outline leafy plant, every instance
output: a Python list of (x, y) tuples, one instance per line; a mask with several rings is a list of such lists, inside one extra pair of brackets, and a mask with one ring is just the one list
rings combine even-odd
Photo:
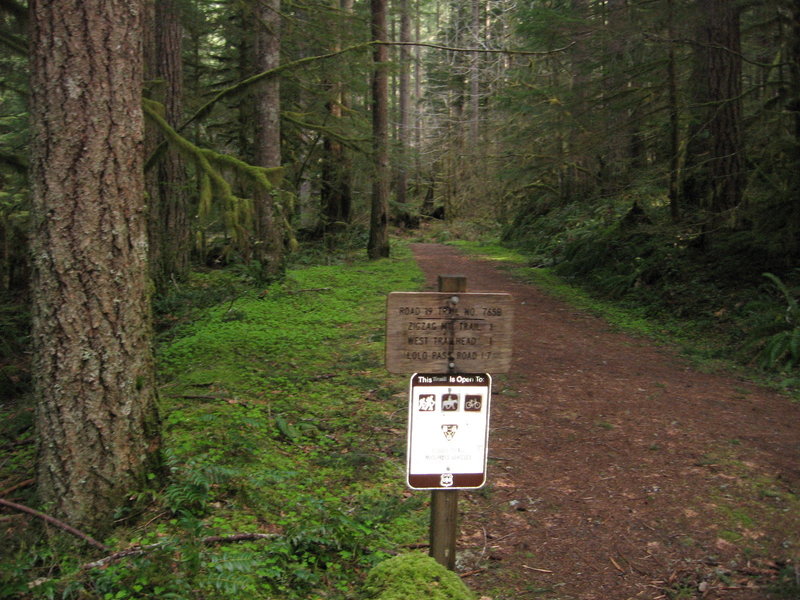
[(750, 312), (758, 312), (758, 323), (751, 334), (751, 346), (757, 348), (756, 360), (761, 368), (773, 370), (789, 371), (800, 365), (800, 307), (795, 291), (791, 289), (777, 276), (771, 273), (764, 273), (763, 275), (772, 283), (772, 292), (778, 291), (783, 298), (783, 304), (775, 304), (761, 301), (750, 303)]

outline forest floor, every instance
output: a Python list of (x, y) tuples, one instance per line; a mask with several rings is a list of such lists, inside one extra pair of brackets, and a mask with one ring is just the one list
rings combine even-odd
[(453, 247), (434, 244), (412, 244), (414, 255), (426, 275), (427, 287), (435, 291), (437, 274), (466, 275), (468, 291), (509, 292), (515, 300), (513, 370), (494, 379), (487, 487), (476, 492), (462, 492), (458, 569), (472, 589), (489, 598), (538, 598), (596, 600), (698, 598), (744, 600), (797, 597), (800, 554), (800, 404), (732, 373), (712, 373), (693, 367), (673, 349), (613, 330), (602, 319), (578, 310), (528, 284), (521, 283), (489, 261), (465, 256)]

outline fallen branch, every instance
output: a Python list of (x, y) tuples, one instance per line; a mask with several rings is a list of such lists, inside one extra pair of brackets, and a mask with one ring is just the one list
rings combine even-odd
[(402, 546), (403, 548), (414, 549), (423, 549), (428, 548), (430, 547), (430, 543), (411, 543), (409, 544), (405, 544)]
[(31, 478), (23, 481), (12, 486), (4, 490), (0, 491), (0, 497), (9, 495), (13, 492), (18, 490), (31, 485), (35, 483), (35, 479)]
[[(83, 564), (79, 569), (84, 570), (96, 568), (102, 568), (112, 563), (127, 557), (142, 555), (167, 545), (167, 541), (142, 546), (133, 546), (113, 553), (98, 560)], [(200, 543), (208, 545), (219, 543), (230, 543), (242, 541), (248, 541), (260, 539), (271, 539), (279, 536), (276, 534), (247, 533), (239, 533), (226, 536), (208, 536), (201, 539)], [(50, 578), (41, 578), (28, 583), (29, 590), (50, 581)]]
[(553, 571), (551, 570), (540, 568), (532, 567), (523, 564), (522, 566), (527, 569), (538, 572), (545, 573), (553, 573)]
[(609, 556), (609, 558), (614, 567), (622, 573), (625, 573), (624, 569), (617, 563), (613, 557)]
[(110, 551), (110, 548), (88, 535), (69, 525), (49, 515), (40, 512), (36, 510), (20, 504), (5, 500), (0, 497), (0, 505), (22, 512), (24, 512), (43, 520), (83, 540), (93, 546), (104, 551)]
[(332, 289), (329, 287), (324, 287), (320, 288), (313, 288), (293, 290), (288, 290), (283, 292), (288, 295), (295, 294), (310, 292), (330, 291)]
[(486, 568), (478, 568), (473, 570), (458, 574), (460, 578), (466, 578), (480, 573), (486, 571)]
[(23, 440), (17, 440), (4, 444), (3, 447), (8, 450), (14, 450), (15, 448), (35, 443), (35, 438), (31, 437)]
[[(133, 546), (113, 553), (103, 558), (82, 565), (81, 570), (96, 568), (100, 568), (117, 561), (132, 556), (138, 556), (150, 552), (166, 545), (168, 542), (160, 542), (143, 546)], [(231, 543), (243, 541), (249, 541), (261, 539), (272, 539), (279, 536), (276, 534), (249, 533), (239, 533), (226, 536), (208, 536), (201, 539), (200, 542), (205, 545), (221, 543)]]
[(566, 51), (577, 44), (572, 42), (563, 47), (551, 50), (543, 51), (533, 51), (509, 49), (492, 49), (472, 47), (473, 48), (455, 47), (426, 42), (388, 42), (378, 41), (372, 43), (377, 43), (390, 46), (414, 46), (431, 48), (454, 52), (475, 54), (475, 53), (532, 56), (546, 56)]

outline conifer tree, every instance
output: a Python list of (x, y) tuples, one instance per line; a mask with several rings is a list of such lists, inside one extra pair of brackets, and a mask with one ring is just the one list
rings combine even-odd
[(110, 528), (113, 512), (154, 468), (159, 445), (148, 300), (147, 236), (143, 170), (142, 65), (142, 2), (129, 0), (67, 0), (59, 2), (30, 1), (32, 65), (31, 90), (33, 215), (32, 254), (34, 258), (33, 309), (34, 390), (37, 401), (38, 467), (37, 482), (42, 501), (52, 513), (95, 533)]
[[(388, 48), (386, 44), (376, 43), (373, 50), (372, 97), (372, 106), (373, 140), (372, 144), (374, 173), (373, 178), (370, 217), (370, 228), (367, 252), (371, 259), (388, 257), (390, 251), (388, 235), (388, 208), (390, 188), (390, 179), (388, 137)], [(387, 18), (387, 0), (371, 0), (371, 32), (373, 41), (382, 42), (388, 41)]]

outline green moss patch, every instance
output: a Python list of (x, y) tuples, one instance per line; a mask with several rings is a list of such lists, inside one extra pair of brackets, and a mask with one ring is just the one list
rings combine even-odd
[(410, 553), (396, 556), (377, 565), (368, 573), (364, 588), (364, 598), (371, 600), (463, 600), (474, 600), (475, 596), (455, 573), (449, 571), (429, 556), (418, 553)]

